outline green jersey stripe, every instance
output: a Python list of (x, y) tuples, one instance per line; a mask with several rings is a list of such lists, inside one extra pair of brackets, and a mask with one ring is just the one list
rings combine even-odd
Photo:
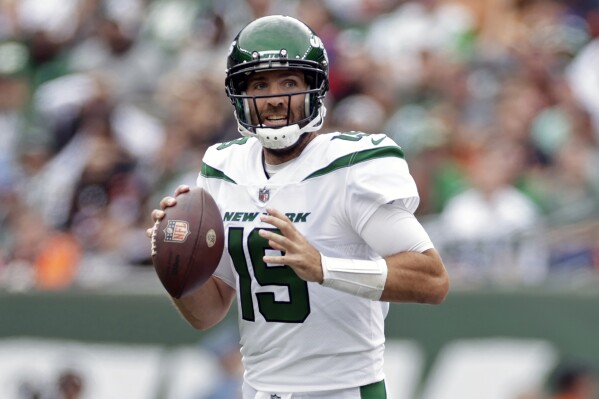
[(229, 182), (234, 184), (238, 184), (236, 182), (221, 171), (206, 164), (207, 163), (202, 163), (201, 174), (203, 177), (221, 179)]
[(303, 179), (304, 181), (313, 178), (319, 177), (327, 174), (342, 168), (349, 167), (356, 164), (374, 159), (386, 157), (393, 157), (404, 158), (404, 154), (401, 148), (393, 146), (384, 147), (369, 149), (349, 154), (342, 157), (338, 158), (325, 167), (318, 170)]
[(385, 382), (383, 379), (382, 381), (364, 386), (360, 387), (360, 399), (387, 399)]

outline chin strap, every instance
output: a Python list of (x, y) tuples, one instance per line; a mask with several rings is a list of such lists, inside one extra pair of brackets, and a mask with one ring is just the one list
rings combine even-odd
[(256, 128), (256, 136), (264, 148), (273, 149), (283, 149), (292, 146), (298, 140), (302, 133), (302, 132), (298, 124), (297, 124), (276, 128)]
[(302, 133), (318, 131), (322, 127), (326, 111), (326, 106), (322, 105), (317, 116), (306, 125), (300, 128), (298, 124), (290, 125), (277, 128), (265, 128), (255, 127), (255, 132), (250, 130), (240, 122), (236, 112), (235, 117), (238, 123), (238, 131), (242, 136), (255, 137), (259, 140), (263, 147), (270, 149), (282, 149), (290, 147), (297, 142)]

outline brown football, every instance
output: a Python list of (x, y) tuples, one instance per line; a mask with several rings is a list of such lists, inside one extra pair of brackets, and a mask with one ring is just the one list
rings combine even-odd
[(187, 294), (204, 283), (211, 275), (219, 264), (224, 249), (224, 230), (221, 215), (218, 207), (211, 195), (202, 188), (197, 187), (176, 197), (176, 206), (165, 208), (165, 217), (154, 225), (152, 237), (152, 261), (157, 274), (162, 284), (172, 297), (179, 298)]

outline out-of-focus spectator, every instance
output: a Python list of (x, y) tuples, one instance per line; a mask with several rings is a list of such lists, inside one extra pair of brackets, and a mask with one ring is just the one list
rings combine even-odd
[(404, 1), (402, 0), (325, 0), (324, 2), (337, 22), (343, 26), (367, 25), (383, 15), (392, 11)]
[(363, 132), (380, 132), (385, 118), (385, 111), (380, 103), (371, 97), (366, 95), (353, 95), (343, 99), (336, 104), (334, 113), (331, 117), (334, 128), (341, 132), (345, 132), (353, 130)]
[(18, 391), (17, 395), (18, 399), (42, 399), (42, 389), (37, 381), (29, 379), (24, 379), (19, 382)]
[(597, 66), (599, 62), (599, 38), (597, 38), (586, 45), (576, 56), (566, 71), (566, 76), (577, 100), (593, 117), (595, 136), (599, 141), (599, 72)]
[(427, 53), (450, 53), (457, 52), (462, 37), (470, 32), (474, 26), (474, 21), (469, 9), (457, 3), (453, 3), (436, 0), (427, 0), (423, 1), (411, 1), (401, 2), (394, 10), (375, 19), (369, 26), (366, 46), (371, 56), (383, 61), (392, 67), (392, 83), (404, 88), (409, 88), (423, 81), (422, 66)]
[(543, 279), (546, 275), (544, 248), (542, 244), (529, 236), (539, 231), (542, 223), (541, 213), (534, 201), (517, 188), (515, 183), (523, 164), (524, 152), (518, 142), (503, 139), (484, 140), (480, 146), (474, 148), (469, 160), (465, 165), (465, 181), (469, 188), (449, 199), (438, 219), (436, 229), (430, 232), (436, 236), (453, 274), (456, 278), (456, 284), (463, 282), (487, 282), (492, 281), (497, 284), (533, 283)]
[(465, 240), (495, 240), (509, 237), (514, 234), (521, 233), (535, 226), (539, 219), (540, 213), (533, 201), (515, 187), (515, 180), (516, 174), (522, 167), (522, 152), (517, 143), (505, 142), (493, 140), (484, 144), (474, 156), (468, 174), (472, 187), (460, 194), (449, 200), (441, 215), (441, 221), (446, 231), (452, 231), (452, 239)]
[(0, 167), (0, 221), (4, 218), (8, 211), (9, 198), (13, 193), (21, 174), (21, 159), (19, 159), (19, 150), (22, 142), (26, 141), (27, 119), (27, 109), (31, 92), (31, 86), (27, 76), (28, 51), (24, 45), (16, 41), (0, 42)]
[(579, 362), (574, 363), (568, 362), (559, 366), (554, 372), (549, 381), (550, 391), (550, 399), (594, 399), (599, 391), (599, 381), (596, 373), (590, 365)]
[(599, 177), (596, 172), (599, 167), (599, 149), (578, 138), (568, 138), (556, 148), (551, 165), (542, 173), (536, 174), (529, 188), (540, 201), (545, 211), (554, 222), (569, 223), (582, 221), (598, 211), (599, 203)]
[(57, 392), (56, 399), (78, 399), (84, 397), (85, 389), (84, 379), (78, 371), (74, 370), (64, 370), (59, 374), (57, 381)]
[(67, 287), (74, 281), (81, 256), (81, 248), (79, 242), (71, 233), (58, 231), (45, 224), (42, 217), (35, 211), (17, 202), (8, 217), (8, 223), (12, 235), (3, 243), (8, 252), (4, 255), (4, 267), (0, 268), (0, 280), (11, 289), (20, 290), (32, 288), (45, 289), (62, 289)]
[[(105, 12), (103, 17), (99, 18), (96, 25), (97, 33), (75, 46), (70, 53), (69, 66), (70, 70), (77, 72), (101, 71), (112, 79), (116, 95), (120, 99), (142, 102), (151, 97), (159, 81), (156, 78), (166, 71), (168, 60), (157, 46), (152, 42), (144, 40), (140, 37), (140, 27), (143, 15), (140, 10), (136, 16), (139, 21), (125, 21), (117, 17), (118, 8), (114, 13)], [(141, 7), (140, 3), (137, 7)]]

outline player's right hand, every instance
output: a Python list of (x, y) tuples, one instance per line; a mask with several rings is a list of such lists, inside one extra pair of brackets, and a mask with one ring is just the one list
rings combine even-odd
[(146, 236), (150, 239), (152, 236), (153, 230), (156, 223), (164, 218), (165, 214), (164, 210), (169, 207), (176, 205), (176, 197), (183, 193), (190, 191), (190, 187), (186, 185), (179, 185), (176, 190), (175, 190), (174, 197), (169, 196), (162, 198), (159, 204), (160, 209), (155, 209), (151, 211), (152, 226), (146, 230)]

